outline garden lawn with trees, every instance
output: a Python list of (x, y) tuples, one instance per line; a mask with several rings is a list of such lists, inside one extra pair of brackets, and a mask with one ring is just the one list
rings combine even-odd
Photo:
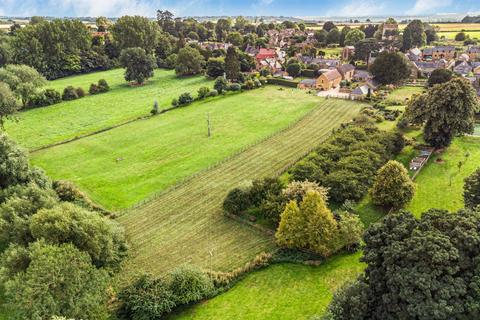
[(391, 101), (397, 101), (395, 102), (405, 103), (406, 99), (410, 99), (414, 94), (420, 94), (426, 90), (422, 87), (408, 86), (403, 86), (394, 90), (388, 95), (387, 99)]
[(30, 149), (34, 149), (51, 144), (56, 143), (122, 123), (135, 118), (148, 115), (155, 101), (158, 101), (160, 109), (169, 108), (172, 100), (184, 92), (196, 93), (199, 88), (205, 86), (211, 87), (214, 83), (203, 77), (177, 77), (173, 70), (155, 69), (155, 75), (142, 86), (129, 86), (124, 77), (124, 68), (111, 70), (64, 78), (48, 82), (45, 87), (55, 89), (61, 93), (66, 86), (81, 87), (87, 93), (91, 83), (96, 83), (101, 79), (105, 79), (111, 88), (109, 92), (63, 102), (46, 107), (38, 108), (18, 113), (18, 122), (8, 120), (5, 125), (7, 133), (22, 146)]

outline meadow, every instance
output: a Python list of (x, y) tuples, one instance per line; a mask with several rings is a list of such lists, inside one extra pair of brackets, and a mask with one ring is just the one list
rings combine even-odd
[(87, 93), (91, 83), (96, 83), (101, 79), (105, 79), (111, 88), (109, 92), (86, 97), (76, 100), (64, 102), (46, 107), (20, 112), (17, 117), (19, 121), (10, 121), (6, 123), (6, 130), (11, 137), (25, 148), (32, 149), (74, 138), (74, 137), (87, 134), (131, 120), (141, 116), (148, 115), (156, 99), (160, 108), (169, 107), (172, 100), (184, 92), (195, 93), (202, 86), (213, 87), (213, 82), (202, 76), (181, 78), (176, 77), (174, 71), (170, 70), (157, 69), (153, 78), (149, 79), (145, 85), (138, 87), (129, 86), (123, 77), (124, 73), (123, 68), (64, 78), (49, 82), (46, 87), (56, 89), (61, 93), (66, 86), (82, 87)]
[(391, 101), (394, 101), (402, 103), (406, 102), (406, 100), (411, 98), (414, 94), (420, 94), (425, 91), (425, 88), (421, 87), (411, 86), (403, 86), (394, 90), (388, 95), (387, 99)]
[[(96, 202), (111, 210), (117, 210), (129, 207), (153, 194), (161, 191), (187, 177), (204, 169), (287, 126), (321, 104), (323, 99), (296, 89), (281, 89), (272, 85), (258, 90), (200, 101), (158, 116), (133, 122), (121, 127), (72, 142), (36, 152), (30, 155), (34, 164), (43, 168), (53, 179), (66, 179), (74, 182)], [(207, 136), (207, 115), (210, 116), (212, 137)]]
[[(190, 263), (209, 269), (228, 271), (250, 260), (258, 253), (272, 250), (274, 246), (271, 236), (222, 215), (222, 203), (228, 191), (263, 177), (279, 175), (287, 170), (290, 166), (329, 136), (333, 128), (352, 119), (363, 106), (357, 102), (336, 100), (322, 100), (315, 96), (315, 108), (292, 125), (216, 166), (176, 185), (145, 204), (124, 212), (117, 220), (125, 227), (132, 249), (132, 255), (124, 270), (124, 276), (144, 271), (158, 274), (184, 263)], [(282, 92), (298, 102), (300, 97), (296, 95), (297, 89), (289, 89)], [(275, 98), (270, 94), (270, 102)], [(252, 97), (244, 100), (252, 102)]]
[(177, 320), (183, 320), (194, 319), (198, 320), (215, 319), (247, 320), (252, 319), (309, 320), (312, 316), (322, 314), (328, 305), (334, 292), (346, 282), (355, 279), (363, 270), (365, 265), (359, 262), (360, 252), (352, 255), (338, 255), (328, 260), (320, 266), (311, 266), (295, 264), (277, 264), (251, 274), (227, 292), (203, 303), (198, 304), (169, 318)]

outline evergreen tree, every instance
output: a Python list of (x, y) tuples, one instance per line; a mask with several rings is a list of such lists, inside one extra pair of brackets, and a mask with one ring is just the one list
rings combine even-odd
[(227, 51), (227, 54), (225, 60), (225, 70), (227, 79), (232, 80), (237, 80), (239, 77), (240, 70), (240, 66), (239, 57), (236, 48), (232, 46), (230, 46)]
[(397, 161), (391, 160), (378, 171), (378, 174), (372, 188), (371, 193), (372, 199), (374, 204), (398, 209), (404, 207), (413, 197), (415, 189), (414, 185), (409, 176), (407, 171), (403, 165)]

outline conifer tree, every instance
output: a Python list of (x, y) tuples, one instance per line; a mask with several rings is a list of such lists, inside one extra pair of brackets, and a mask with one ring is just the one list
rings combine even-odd
[(228, 48), (227, 53), (225, 60), (225, 67), (226, 75), (227, 79), (232, 80), (236, 80), (239, 78), (240, 68), (240, 64), (239, 57), (237, 51), (235, 47), (232, 46)]

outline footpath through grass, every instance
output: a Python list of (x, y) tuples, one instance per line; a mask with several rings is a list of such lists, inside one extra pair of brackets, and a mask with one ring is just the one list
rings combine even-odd
[(201, 320), (219, 319), (244, 320), (258, 319), (281, 320), (308, 320), (314, 315), (319, 315), (324, 313), (335, 291), (347, 281), (355, 279), (363, 270), (365, 265), (359, 262), (360, 252), (353, 255), (337, 255), (318, 267), (295, 264), (277, 264), (251, 274), (227, 292), (203, 303), (198, 304), (169, 319), (184, 320), (190, 319)]
[[(330, 99), (331, 100), (316, 100), (316, 108), (293, 126), (248, 149), (225, 162), (179, 185), (169, 189), (157, 198), (135, 209), (126, 212), (117, 220), (125, 226), (132, 248), (132, 256), (125, 269), (125, 274), (137, 274), (143, 271), (160, 273), (185, 263), (190, 263), (206, 268), (217, 270), (230, 270), (252, 259), (256, 254), (273, 249), (273, 242), (270, 236), (223, 216), (221, 205), (228, 191), (252, 180), (280, 174), (331, 134), (332, 129), (353, 118), (363, 105), (355, 102)], [(283, 93), (297, 101), (296, 90), (284, 90)], [(273, 93), (268, 95), (270, 102), (277, 98)], [(253, 99), (244, 99), (250, 103)], [(271, 118), (275, 114), (270, 112)]]
[[(31, 155), (34, 164), (45, 169), (51, 178), (71, 180), (79, 186), (96, 202), (112, 210), (127, 208), (197, 172), (203, 170), (216, 163), (287, 126), (324, 102), (321, 98), (307, 94), (303, 91), (295, 89), (284, 89), (280, 91), (278, 87), (268, 86), (264, 88), (237, 94), (201, 101), (146, 120), (140, 120), (118, 128), (69, 143), (37, 152)], [(207, 137), (207, 114), (209, 114), (212, 128), (212, 137)], [(347, 102), (347, 106), (353, 105)]]
[(155, 100), (157, 100), (160, 108), (169, 107), (172, 100), (184, 92), (196, 93), (199, 87), (205, 86), (212, 87), (213, 83), (202, 76), (195, 77), (179, 78), (175, 76), (174, 71), (157, 69), (154, 76), (144, 86), (136, 87), (129, 86), (123, 77), (125, 72), (122, 68), (106, 71), (64, 78), (50, 82), (47, 86), (62, 92), (66, 86), (82, 87), (87, 93), (91, 83), (96, 83), (101, 79), (106, 79), (111, 88), (110, 92), (86, 97), (77, 100), (64, 102), (46, 107), (29, 110), (18, 114), (18, 122), (10, 121), (6, 123), (6, 130), (10, 137), (26, 148), (33, 149), (70, 139), (80, 135), (86, 134), (130, 120), (144, 115), (148, 115), (153, 106)]

